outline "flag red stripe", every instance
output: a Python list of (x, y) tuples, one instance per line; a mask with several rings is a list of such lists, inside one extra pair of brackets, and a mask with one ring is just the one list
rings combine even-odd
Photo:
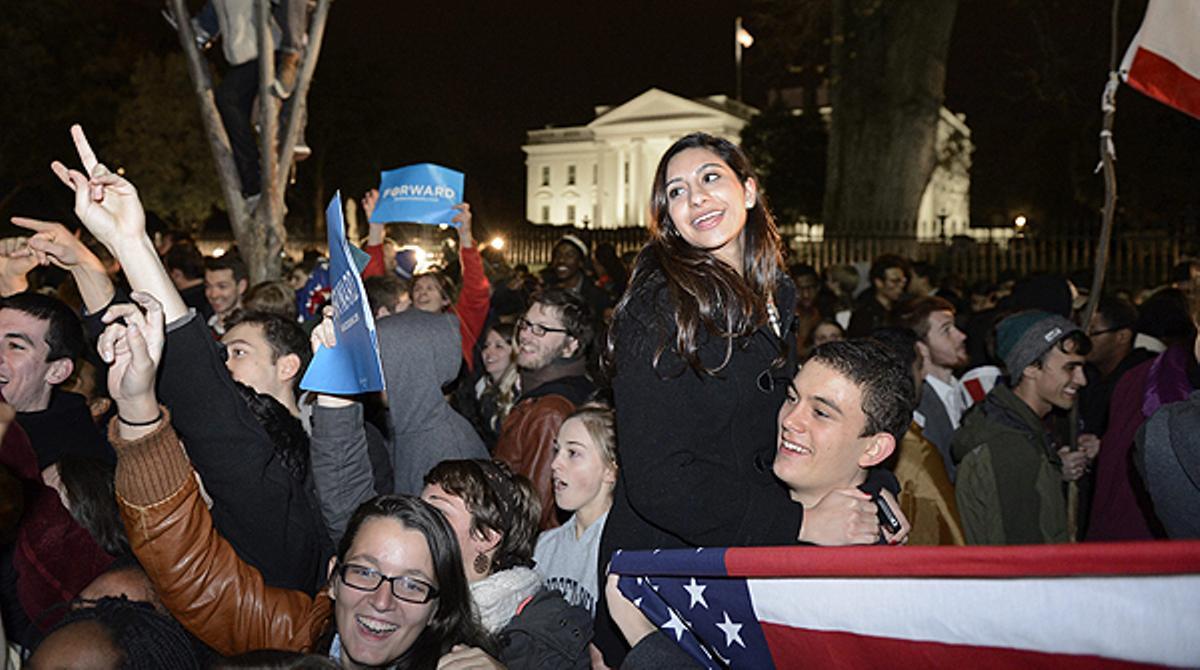
[(981, 577), (1174, 574), (1200, 573), (1200, 541), (1147, 541), (1139, 542), (1003, 546), (937, 547), (813, 547), (729, 548), (724, 555), (728, 576), (753, 577), (781, 577), (832, 576), (855, 577)]
[(1175, 63), (1143, 46), (1139, 46), (1129, 70), (1127, 81), (1129, 85), (1147, 95), (1197, 118), (1200, 118), (1200, 80), (1179, 67)]
[[(798, 629), (776, 624), (762, 623), (762, 628), (776, 668), (870, 668), (874, 667), (933, 668), (959, 667), (976, 669), (1043, 668), (1050, 670), (1081, 670), (1119, 668), (1156, 668), (1160, 666), (1086, 655), (1060, 654), (1008, 648), (949, 644), (871, 636), (842, 632)], [(878, 616), (892, 616), (881, 611)]]

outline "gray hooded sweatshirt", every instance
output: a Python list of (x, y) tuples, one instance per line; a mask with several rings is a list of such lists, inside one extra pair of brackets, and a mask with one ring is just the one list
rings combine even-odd
[(450, 314), (432, 314), (413, 308), (399, 314), (382, 319), (377, 323), (379, 345), (386, 383), (392, 434), (391, 454), (395, 477), (395, 493), (420, 495), (425, 474), (442, 460), (452, 459), (489, 458), (486, 447), (469, 422), (450, 407), (442, 393), (442, 386), (456, 378), (462, 359), (460, 332), (457, 318)]

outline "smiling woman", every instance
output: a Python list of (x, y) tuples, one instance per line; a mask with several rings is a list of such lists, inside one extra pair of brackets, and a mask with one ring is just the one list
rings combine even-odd
[[(727, 140), (697, 133), (678, 140), (663, 156), (653, 181), (651, 239), (638, 258), (630, 284), (615, 312), (607, 356), (611, 367), (621, 471), (601, 544), (598, 569), (602, 576), (615, 549), (790, 544), (799, 537), (802, 512), (771, 474), (776, 417), (794, 368), (791, 355), (794, 288), (782, 270), (779, 236), (753, 170), (741, 149)], [(622, 644), (605, 625), (604, 603), (597, 610), (597, 642), (611, 667), (620, 664)]]

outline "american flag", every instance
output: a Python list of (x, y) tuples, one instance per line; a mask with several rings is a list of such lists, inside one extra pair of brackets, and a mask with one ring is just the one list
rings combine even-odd
[(610, 565), (623, 594), (705, 668), (1031, 667), (1060, 668), (1200, 667), (1200, 541), (996, 547), (779, 547), (616, 552)]

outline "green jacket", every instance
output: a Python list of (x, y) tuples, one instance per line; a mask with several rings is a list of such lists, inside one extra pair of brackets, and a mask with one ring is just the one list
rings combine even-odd
[(962, 425), (953, 438), (951, 449), (957, 467), (956, 496), (967, 544), (1029, 544), (1065, 542), (1069, 539), (1065, 496), (1061, 475), (1061, 461), (1040, 420), (1030, 407), (1001, 383), (964, 416)]

